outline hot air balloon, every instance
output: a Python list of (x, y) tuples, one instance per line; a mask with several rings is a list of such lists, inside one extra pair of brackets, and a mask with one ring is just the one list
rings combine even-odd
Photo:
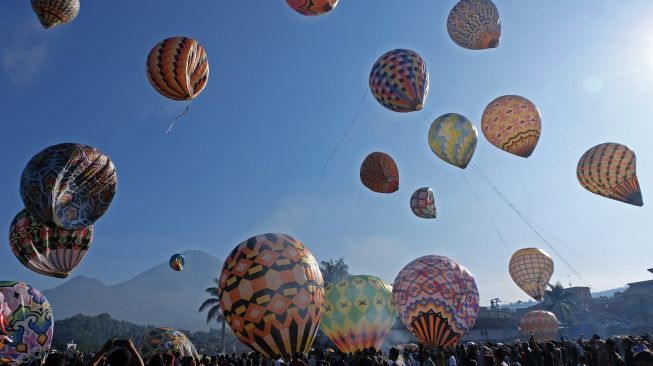
[(207, 56), (203, 47), (195, 40), (185, 37), (173, 37), (164, 40), (157, 44), (149, 53), (146, 66), (147, 75), (151, 84), (159, 93), (168, 98), (181, 101), (185, 100), (190, 101), (199, 95), (206, 85), (209, 74), (209, 66)]
[(24, 209), (14, 219), (10, 227), (9, 241), (13, 253), (22, 264), (33, 271), (44, 275), (59, 278), (65, 278), (80, 264), (90, 247), (93, 235), (93, 227), (70, 230), (48, 226), (39, 222)]
[(376, 100), (387, 109), (398, 112), (410, 112), (422, 110), (428, 93), (429, 84), (427, 68), (421, 57), (414, 51), (403, 49), (396, 49), (386, 53), (377, 60), (370, 73), (369, 86)]
[(427, 187), (423, 187), (416, 190), (411, 197), (410, 204), (411, 209), (416, 216), (422, 218), (431, 219), (436, 218), (436, 208), (432, 189)]
[(540, 114), (536, 106), (529, 100), (523, 97), (514, 95), (507, 95), (494, 99), (484, 110), (481, 123), (481, 128), (485, 137), (490, 143), (499, 148), (512, 154), (525, 158), (530, 156), (535, 149), (541, 133), (541, 119)]
[(306, 16), (316, 16), (325, 14), (333, 10), (338, 5), (338, 0), (286, 0), (287, 4), (294, 10), (299, 13)]
[(447, 30), (451, 39), (458, 45), (464, 48), (472, 50), (480, 50), (498, 47), (501, 31), (501, 27), (498, 9), (491, 0), (460, 0), (453, 8), (450, 12), (447, 21)]
[(447, 113), (435, 119), (429, 130), (428, 141), (432, 151), (442, 160), (448, 163), (463, 169), (467, 167), (473, 156), (477, 143), (477, 132), (472, 122), (462, 115), (454, 113)]
[(363, 162), (360, 169), (360, 177), (361, 181), (366, 187), (375, 192), (382, 193), (391, 193), (396, 192), (399, 188), (399, 173), (397, 165), (389, 155), (381, 152), (374, 152), (369, 154)]
[(267, 358), (282, 355), (286, 359), (297, 352), (305, 353), (310, 349), (317, 331), (322, 313), (324, 298), (324, 285), (321, 273), (317, 262), (307, 247), (295, 239), (285, 234), (263, 234), (248, 239), (239, 244), (225, 260), (219, 281), (220, 295), (220, 305), (225, 319), (239, 340)]
[(558, 328), (560, 324), (555, 314), (548, 311), (537, 310), (535, 311), (531, 311), (523, 315), (520, 323), (519, 330), (528, 336), (532, 335), (537, 342), (544, 342), (557, 339)]
[(175, 254), (170, 258), (169, 262), (170, 268), (174, 270), (175, 271), (182, 271), (185, 263), (185, 260), (183, 256), (179, 254)]
[(32, 7), (42, 25), (46, 29), (51, 28), (61, 24), (67, 23), (73, 20), (78, 15), (80, 8), (80, 4), (79, 0), (31, 0)]
[(341, 352), (353, 352), (371, 347), (379, 350), (388, 335), (396, 318), (396, 311), (392, 302), (392, 287), (377, 277), (364, 275), (346, 277), (328, 285), (325, 289), (324, 311), (321, 322), (321, 329)]
[(400, 319), (425, 347), (430, 348), (436, 346), (443, 347), (456, 344), (459, 340), (475, 323), (479, 308), (479, 293), (473, 276), (466, 268), (444, 256), (428, 255), (412, 261), (402, 269), (395, 279), (393, 290), (393, 297)]
[(39, 222), (49, 226), (55, 226), (70, 230), (85, 228), (90, 226), (106, 212), (116, 192), (117, 182), (116, 172), (113, 163), (109, 157), (96, 148), (82, 144), (64, 143), (48, 147), (40, 152), (29, 161), (22, 174), (20, 184), (20, 191), (22, 199), (28, 212)]
[(0, 292), (3, 296), (5, 302), (4, 306), (12, 312), (7, 317), (6, 331), (10, 342), (0, 337), (0, 364), (25, 365), (33, 361), (45, 359), (50, 348), (53, 336), (53, 317), (50, 305), (44, 296), (36, 289), (26, 283), (14, 281), (0, 281)]
[(636, 173), (636, 154), (626, 146), (616, 143), (604, 143), (596, 146), (587, 151), (581, 158), (577, 167), (577, 176), (580, 183), (583, 187), (593, 193), (622, 202), (637, 206), (643, 206), (643, 201), (641, 191)]
[(542, 250), (537, 248), (525, 248), (517, 251), (512, 255), (509, 265), (509, 272), (514, 282), (525, 292), (538, 302), (542, 300), (547, 286), (554, 270), (554, 263), (550, 256)]
[(192, 357), (199, 360), (199, 355), (194, 346), (184, 333), (175, 329), (164, 327), (160, 328), (156, 328), (146, 333), (137, 343), (136, 348), (143, 359), (149, 358), (158, 354), (164, 354), (171, 355), (178, 353), (182, 358), (187, 357)]

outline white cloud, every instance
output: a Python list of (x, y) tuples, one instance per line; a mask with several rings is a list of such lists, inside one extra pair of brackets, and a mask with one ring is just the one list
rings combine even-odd
[(47, 57), (47, 46), (42, 36), (44, 31), (38, 25), (38, 21), (36, 24), (32, 23), (24, 24), (11, 29), (2, 29), (0, 33), (5, 34), (0, 39), (0, 65), (10, 82), (15, 85), (31, 84), (39, 78), (46, 63)]

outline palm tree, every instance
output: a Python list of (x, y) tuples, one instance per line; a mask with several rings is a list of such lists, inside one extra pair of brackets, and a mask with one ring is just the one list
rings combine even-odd
[(208, 309), (207, 318), (207, 324), (214, 320), (219, 323), (222, 323), (221, 333), (222, 343), (222, 354), (224, 354), (226, 349), (226, 337), (226, 322), (224, 316), (221, 311), (220, 305), (221, 291), (220, 293), (219, 279), (215, 278), (214, 281), (216, 286), (205, 289), (205, 292), (211, 296), (203, 302), (198, 311), (198, 312), (202, 312)]
[(320, 268), (325, 284), (328, 284), (334, 282), (343, 277), (349, 276), (349, 269), (343, 258), (336, 259), (338, 260), (330, 259), (325, 261), (321, 261)]
[(547, 303), (546, 310), (553, 312), (563, 323), (571, 323), (574, 317), (573, 313), (577, 308), (577, 306), (571, 298), (572, 294), (564, 291), (563, 285), (559, 282), (554, 285), (549, 285), (550, 290), (545, 290), (545, 302)]

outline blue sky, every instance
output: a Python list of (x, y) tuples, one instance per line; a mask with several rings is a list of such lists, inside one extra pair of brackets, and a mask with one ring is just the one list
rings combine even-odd
[[(458, 47), (446, 35), (446, 17), (456, 1), (392, 0), (343, 0), (332, 14), (313, 19), (292, 12), (283, 1), (115, 1), (111, 4), (84, 0), (75, 22), (48, 31), (42, 30), (27, 1), (7, 3), (0, 24), (1, 141), (0, 220), (7, 227), (22, 205), (18, 192), (19, 175), (30, 157), (47, 146), (62, 142), (79, 142), (96, 146), (112, 157), (118, 172), (119, 190), (109, 212), (97, 222), (93, 248), (74, 274), (96, 277), (112, 285), (187, 249), (201, 249), (222, 259), (241, 240), (263, 232), (286, 232), (308, 245), (318, 259), (344, 256), (355, 274), (374, 274), (390, 281), (408, 261), (425, 254), (447, 255), (465, 266), (475, 275), (484, 305), (495, 296), (507, 301), (526, 299), (507, 274), (510, 252), (530, 245), (552, 250), (469, 169), (462, 171), (439, 160), (428, 148), (427, 137), (431, 117), (450, 112), (464, 114), (480, 129), (480, 117), (487, 103), (503, 94), (519, 94), (532, 100), (541, 110), (544, 132), (532, 157), (524, 160), (492, 147), (481, 134), (473, 163), (482, 169), (524, 214), (541, 226), (548, 241), (597, 290), (622, 286), (627, 282), (650, 279), (651, 208), (653, 146), (650, 142), (653, 88), (653, 3), (647, 0), (623, 2), (607, 0), (496, 1), (502, 20), (501, 44), (498, 49), (475, 53)], [(379, 56), (393, 48), (410, 48), (421, 54), (429, 68), (431, 84), (425, 112), (404, 114), (387, 111), (367, 94), (353, 130), (333, 158), (324, 177), (320, 178), (322, 165), (348, 125), (367, 86), (368, 71)], [(211, 70), (208, 85), (170, 135), (164, 133), (170, 121), (185, 105), (161, 97), (150, 87), (143, 67), (148, 52), (159, 40), (180, 34), (197, 39), (206, 48)], [(581, 188), (575, 177), (576, 162), (589, 147), (608, 141), (623, 143), (635, 150), (645, 205), (640, 208), (595, 196)], [(371, 151), (384, 151), (395, 157), (401, 172), (400, 190), (392, 195), (379, 195), (362, 188), (357, 175), (361, 161)], [(6, 243), (0, 246), (1, 279), (25, 280), (45, 290), (62, 282), (35, 274), (20, 265)], [(432, 221), (416, 219), (407, 207), (411, 193), (422, 185), (434, 188), (439, 217)], [(556, 256), (555, 280), (580, 286), (584, 283)], [(505, 238), (507, 248), (498, 237), (485, 211)], [(463, 179), (467, 179), (480, 199), (476, 199)]]

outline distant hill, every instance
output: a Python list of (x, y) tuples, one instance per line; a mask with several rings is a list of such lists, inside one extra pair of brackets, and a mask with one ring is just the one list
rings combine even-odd
[(170, 269), (167, 262), (148, 269), (129, 280), (109, 287), (99, 280), (82, 276), (74, 277), (58, 287), (42, 291), (51, 304), (55, 320), (67, 318), (80, 314), (93, 316), (106, 313), (115, 319), (123, 320), (142, 325), (167, 326), (195, 331), (219, 327), (216, 323), (206, 325), (206, 314), (196, 312), (208, 295), (203, 290), (213, 285), (212, 280), (217, 277), (222, 264), (217, 258), (201, 251), (188, 251), (181, 253), (185, 258), (184, 271), (176, 272)]
[(612, 289), (601, 291), (596, 293), (592, 293), (592, 298), (609, 297), (613, 297), (616, 292), (622, 292), (627, 289), (627, 285), (623, 287)]

